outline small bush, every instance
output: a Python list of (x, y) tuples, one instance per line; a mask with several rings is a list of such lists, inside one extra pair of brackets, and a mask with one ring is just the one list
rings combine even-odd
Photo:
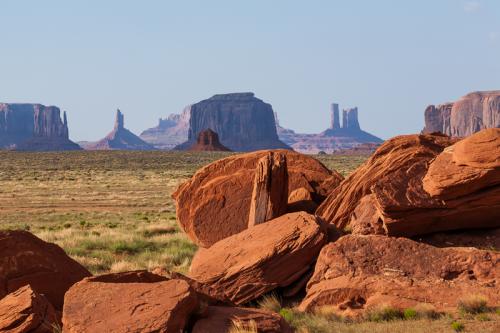
[(462, 332), (465, 328), (465, 327), (462, 323), (454, 321), (454, 322), (451, 323), (451, 325), (452, 329), (456, 332)]
[(277, 295), (273, 294), (269, 294), (262, 297), (258, 302), (258, 304), (259, 308), (269, 310), (274, 312), (279, 313), (281, 309), (282, 308), (281, 303)]
[(71, 228), (72, 226), (72, 224), (70, 223), (64, 223), (63, 226), (65, 229)]
[(460, 312), (470, 314), (475, 314), (484, 313), (488, 311), (487, 303), (487, 299), (482, 296), (476, 295), (460, 300), (458, 304), (458, 308)]
[(489, 316), (485, 313), (480, 313), (482, 314), (478, 314), (475, 318), (476, 320), (481, 321), (489, 321), (491, 320)]
[(294, 319), (294, 313), (292, 309), (286, 308), (282, 308), (279, 312), (280, 315), (289, 323), (293, 323)]
[(439, 318), (442, 314), (438, 313), (433, 305), (425, 303), (421, 303), (417, 305), (416, 305), (414, 309), (418, 312), (417, 313), (418, 318), (435, 319)]
[(403, 315), (401, 311), (392, 307), (388, 306), (384, 306), (382, 307), (373, 309), (367, 312), (367, 319), (370, 321), (378, 322), (395, 320), (403, 318)]
[(408, 320), (412, 320), (417, 319), (418, 315), (418, 313), (415, 309), (411, 308), (410, 308), (403, 310), (403, 315), (404, 319)]

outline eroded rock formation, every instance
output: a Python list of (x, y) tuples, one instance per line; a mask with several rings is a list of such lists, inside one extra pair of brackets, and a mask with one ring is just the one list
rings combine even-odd
[(277, 134), (275, 121), (272, 106), (255, 97), (253, 93), (235, 93), (231, 94), (216, 95), (208, 99), (192, 105), (190, 108), (190, 123), (188, 135), (188, 141), (176, 147), (179, 150), (185, 150), (194, 144), (200, 132), (208, 128), (218, 133), (221, 143), (225, 146), (234, 151), (253, 151), (265, 149), (289, 149), (287, 145), (280, 141)]
[(156, 150), (153, 146), (144, 141), (124, 127), (124, 116), (118, 108), (116, 115), (116, 118), (114, 128), (106, 137), (99, 141), (94, 143), (81, 144), (87, 150)]
[(429, 133), (438, 132), (455, 137), (465, 137), (486, 128), (500, 128), (500, 91), (480, 91), (468, 94), (455, 102), (442, 104), (437, 106), (433, 105), (428, 106), (425, 111), (425, 127), (422, 133)]
[(48, 151), (71, 150), (81, 150), (80, 146), (69, 140), (67, 117), (65, 111), (61, 120), (60, 109), (54, 106), (46, 106), (39, 104), (12, 104), (0, 103), (0, 149), (11, 149), (27, 151)]
[(192, 106), (187, 106), (181, 114), (170, 114), (166, 119), (159, 119), (159, 122), (157, 126), (144, 131), (140, 134), (140, 138), (152, 145), (156, 148), (165, 150), (169, 150), (182, 143), (188, 139), (190, 112)]
[(218, 134), (210, 129), (207, 129), (200, 132), (197, 139), (196, 143), (187, 150), (192, 151), (229, 151), (231, 150), (224, 146), (220, 143)]

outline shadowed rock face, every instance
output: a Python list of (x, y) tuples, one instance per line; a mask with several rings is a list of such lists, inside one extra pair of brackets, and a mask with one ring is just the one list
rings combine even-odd
[(99, 141), (94, 143), (89, 143), (82, 145), (86, 150), (154, 150), (155, 148), (151, 145), (144, 141), (124, 127), (124, 116), (119, 109), (117, 110), (115, 123), (113, 131), (109, 133), (106, 137)]
[(441, 133), (456, 137), (462, 137), (467, 136), (486, 128), (496, 128), (500, 127), (500, 91), (485, 91), (481, 92), (474, 92), (467, 95), (455, 102), (442, 104), (437, 106), (433, 105), (428, 106), (425, 112), (425, 126), (423, 133), (441, 132)]
[(190, 109), (190, 123), (188, 135), (188, 141), (176, 147), (177, 150), (185, 150), (194, 144), (200, 132), (208, 128), (218, 133), (221, 143), (225, 146), (234, 151), (252, 151), (264, 149), (277, 149), (282, 148), (289, 149), (289, 147), (278, 139), (272, 106), (259, 99), (255, 98), (253, 93), (235, 93), (231, 94), (216, 95), (208, 99), (192, 105)]
[(3, 148), (19, 150), (45, 151), (54, 150), (80, 150), (81, 148), (76, 144), (69, 140), (67, 118), (64, 112), (62, 120), (60, 116), (60, 109), (54, 106), (46, 106), (39, 104), (10, 104), (0, 103), (0, 149)]

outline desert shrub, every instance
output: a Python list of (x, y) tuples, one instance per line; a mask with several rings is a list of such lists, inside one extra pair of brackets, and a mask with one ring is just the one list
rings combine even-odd
[(487, 299), (485, 297), (478, 295), (474, 295), (460, 300), (458, 304), (458, 308), (461, 313), (471, 314), (475, 314), (484, 313), (488, 311), (487, 303)]
[(254, 321), (244, 322), (234, 321), (233, 320), (231, 330), (230, 328), (229, 333), (258, 333), (258, 329), (257, 325)]
[(147, 251), (153, 251), (157, 249), (157, 247), (155, 243), (142, 240), (138, 239), (135, 239), (131, 241), (126, 241), (120, 240), (112, 243), (110, 247), (112, 251), (116, 254), (136, 254)]
[(403, 315), (404, 319), (408, 320), (412, 320), (417, 319), (418, 315), (418, 313), (415, 309), (411, 308), (408, 308), (403, 311)]
[(451, 324), (451, 328), (456, 332), (462, 332), (465, 328), (464, 324), (461, 323), (456, 321), (453, 321)]
[(293, 324), (294, 320), (294, 312), (292, 309), (288, 308), (283, 308), (279, 310), (279, 313), (289, 324)]
[(419, 303), (421, 304), (417, 304), (414, 308), (417, 313), (417, 317), (420, 318), (433, 319), (437, 319), (442, 315), (438, 312), (437, 312), (434, 306), (430, 304), (424, 303)]
[(336, 307), (334, 306), (321, 306), (316, 308), (315, 307), (314, 314), (317, 316), (322, 317), (330, 321), (344, 321), (344, 319), (338, 312)]
[(281, 303), (277, 295), (275, 294), (267, 294), (269, 295), (264, 295), (258, 302), (258, 306), (259, 308), (269, 310), (274, 312), (279, 313), (282, 308)]
[(367, 320), (376, 322), (389, 321), (395, 320), (404, 318), (403, 317), (403, 315), (401, 311), (395, 308), (388, 306), (380, 306), (382, 307), (370, 309), (367, 313)]
[(173, 227), (167, 227), (161, 228), (157, 227), (159, 228), (153, 228), (144, 230), (142, 233), (142, 235), (146, 238), (150, 238), (156, 236), (164, 235), (169, 234), (173, 234), (177, 232), (178, 231), (177, 228)]
[(489, 321), (492, 319), (485, 313), (481, 313), (477, 315), (476, 315), (475, 319), (481, 321)]

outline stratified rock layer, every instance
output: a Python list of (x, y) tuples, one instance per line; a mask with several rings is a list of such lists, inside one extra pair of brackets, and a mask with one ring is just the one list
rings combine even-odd
[(431, 104), (425, 111), (425, 124), (424, 133), (440, 132), (455, 137), (465, 137), (486, 128), (496, 128), (500, 127), (500, 91), (481, 91), (471, 93), (452, 103), (448, 103), (436, 106)]
[(54, 327), (58, 324), (58, 317), (55, 310), (45, 297), (37, 293), (28, 285), (20, 288), (0, 300), (0, 332), (9, 333), (54, 333)]
[(94, 143), (87, 143), (81, 145), (87, 150), (154, 150), (155, 148), (151, 145), (144, 141), (124, 127), (124, 117), (120, 110), (117, 110), (116, 119), (113, 131), (109, 133), (106, 137), (99, 141)]
[(218, 134), (210, 129), (207, 129), (200, 132), (196, 143), (187, 150), (192, 151), (229, 151), (231, 150), (220, 143)]
[(160, 276), (156, 277), (152, 274), (130, 272), (125, 274), (112, 274), (88, 278), (74, 285), (66, 294), (63, 315), (63, 333), (90, 333), (99, 332), (122, 333), (157, 332), (183, 332), (189, 319), (193, 313), (197, 311), (199, 305), (196, 293), (186, 281), (174, 279), (166, 281)]
[(403, 309), (416, 306), (421, 303), (433, 305), (437, 311), (454, 311), (460, 300), (475, 295), (485, 296), (492, 307), (500, 304), (500, 290), (497, 279), (500, 275), (500, 253), (479, 250), (472, 248), (438, 248), (407, 239), (378, 236), (347, 235), (325, 246), (320, 253), (313, 276), (307, 286), (307, 294), (299, 309), (309, 311), (325, 305), (334, 306), (348, 314), (355, 314), (371, 308), (384, 305)]
[(66, 113), (63, 114), (62, 121), (59, 108), (52, 106), (46, 106), (39, 104), (10, 104), (0, 103), (0, 149), (12, 149), (26, 151), (49, 151), (72, 150), (81, 150), (80, 146), (69, 140), (68, 131), (68, 127)]
[(315, 216), (302, 212), (288, 214), (262, 224), (257, 225), (242, 232), (217, 242), (207, 249), (200, 248), (194, 257), (190, 270), (190, 276), (201, 283), (209, 285), (212, 289), (229, 297), (235, 304), (244, 304), (278, 287), (286, 287), (299, 280), (308, 271), (315, 260), (320, 250), (327, 241), (327, 233), (326, 228)]
[[(180, 186), (173, 195), (176, 202), (177, 221), (181, 227), (195, 243), (203, 247), (208, 247), (220, 240), (244, 230), (248, 227), (248, 221), (256, 164), (268, 151), (257, 152), (231, 156), (212, 163), (199, 170), (192, 178)], [(343, 178), (339, 173), (330, 171), (318, 161), (305, 155), (286, 150), (273, 151), (286, 155), (290, 191), (303, 187), (309, 191), (315, 201), (319, 203), (340, 183)]]
[(188, 135), (188, 141), (176, 147), (176, 149), (183, 150), (187, 149), (195, 143), (200, 132), (208, 128), (218, 133), (221, 143), (225, 146), (234, 151), (254, 151), (264, 149), (288, 149), (289, 147), (278, 139), (272, 106), (255, 97), (253, 93), (234, 93), (230, 94), (216, 95), (208, 99), (192, 105), (190, 108), (190, 125)]
[(72, 259), (57, 245), (45, 242), (28, 232), (22, 231), (0, 231), (0, 298), (16, 290), (21, 287), (29, 284), (34, 291), (45, 296), (56, 309), (61, 310), (63, 305), (64, 294), (72, 285), (86, 277), (91, 275), (85, 268)]

